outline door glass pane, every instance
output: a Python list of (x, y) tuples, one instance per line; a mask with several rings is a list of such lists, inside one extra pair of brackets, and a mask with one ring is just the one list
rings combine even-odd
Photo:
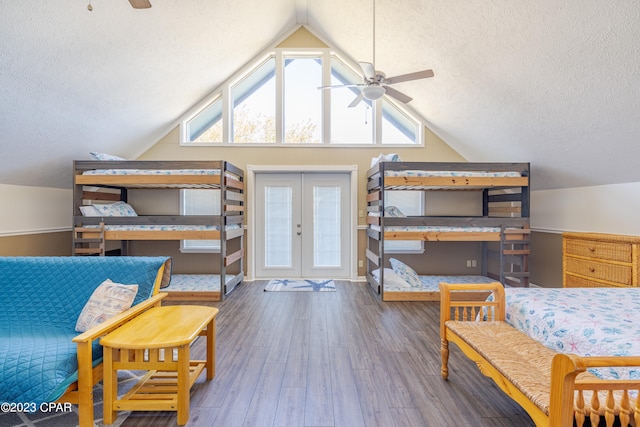
[(287, 57), (284, 61), (284, 123), (285, 129), (284, 142), (300, 144), (321, 143), (322, 99), (322, 92), (316, 88), (322, 85), (322, 74), (321, 57), (301, 57), (293, 58)]
[(292, 232), (293, 228), (292, 221), (293, 206), (292, 205), (292, 188), (283, 186), (267, 186), (265, 189), (265, 204), (264, 208), (265, 212), (264, 220), (265, 238), (265, 259), (264, 263), (265, 267), (292, 267)]
[(339, 186), (313, 186), (313, 219), (314, 267), (340, 267), (341, 251), (341, 247), (340, 243), (341, 237), (340, 229), (341, 219), (341, 190)]

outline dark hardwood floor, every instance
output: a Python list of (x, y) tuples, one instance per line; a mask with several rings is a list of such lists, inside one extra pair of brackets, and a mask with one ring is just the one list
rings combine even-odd
[[(383, 302), (363, 283), (338, 282), (336, 292), (263, 292), (264, 282), (257, 281), (243, 284), (222, 302), (213, 304), (221, 309), (217, 319), (217, 353), (216, 376), (210, 383), (199, 378), (191, 393), (190, 426), (284, 426), (288, 427), (349, 426), (533, 426), (532, 421), (522, 409), (504, 394), (452, 345), (449, 381), (442, 381), (440, 373), (439, 332), (439, 304), (432, 302)], [(176, 416), (171, 413), (140, 413), (131, 414), (121, 426), (128, 427), (153, 426), (176, 426)], [(203, 342), (196, 341), (192, 354), (202, 358)]]

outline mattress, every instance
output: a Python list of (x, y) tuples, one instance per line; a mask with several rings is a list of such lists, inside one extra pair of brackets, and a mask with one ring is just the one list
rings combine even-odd
[(98, 169), (96, 170), (88, 170), (83, 172), (83, 175), (127, 175), (125, 176), (134, 175), (220, 175), (220, 170), (218, 169), (209, 170), (189, 169), (177, 169), (175, 170), (171, 169), (167, 170), (161, 169)]
[[(640, 311), (640, 289), (610, 288), (511, 288), (505, 289), (506, 297), (506, 322), (557, 352), (576, 354), (582, 356), (640, 356), (640, 323), (637, 318)], [(602, 378), (623, 378), (640, 379), (640, 369), (636, 368), (623, 369), (604, 368), (593, 370), (594, 374)]]
[(497, 172), (475, 171), (436, 171), (414, 170), (393, 171), (385, 170), (385, 176), (396, 177), (520, 177), (522, 176), (520, 172), (513, 171)]
[[(385, 226), (384, 228), (385, 232), (401, 231), (408, 232), (501, 232), (501, 227), (464, 227), (442, 226)], [(381, 226), (371, 225), (370, 228), (376, 231), (381, 231)]]
[[(220, 226), (210, 225), (105, 225), (105, 230), (110, 231), (211, 231), (220, 230)], [(240, 226), (234, 225), (229, 225), (226, 229), (238, 228)]]
[(439, 291), (439, 282), (452, 283), (492, 283), (496, 281), (485, 276), (471, 275), (462, 275), (458, 276), (452, 275), (420, 275), (420, 279), (423, 287), (412, 287), (408, 286), (404, 287), (384, 285), (385, 292), (389, 291), (396, 292), (430, 292)]
[[(155, 224), (151, 225), (105, 225), (104, 228), (108, 231), (150, 231), (148, 232), (157, 231), (211, 231), (220, 230), (220, 226), (214, 225), (158, 225)], [(230, 230), (239, 228), (241, 227), (237, 224), (227, 225), (225, 229)], [(86, 228), (99, 228), (99, 225), (87, 225)]]
[[(220, 291), (220, 285), (221, 279), (219, 274), (175, 274), (172, 275), (169, 287), (165, 288), (164, 291), (173, 292), (187, 292), (210, 291)], [(226, 276), (226, 283), (229, 284), (233, 281), (235, 275), (231, 274)]]

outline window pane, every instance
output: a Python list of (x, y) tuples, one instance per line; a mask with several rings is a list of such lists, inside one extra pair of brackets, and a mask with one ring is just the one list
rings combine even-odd
[(275, 58), (271, 57), (238, 83), (231, 88), (233, 100), (233, 135), (232, 139), (234, 143), (275, 143), (276, 135), (275, 116), (276, 98), (275, 85)]
[[(220, 215), (220, 190), (182, 190), (182, 215)], [(186, 249), (220, 250), (220, 240), (184, 240), (181, 248)]]
[(265, 188), (265, 215), (264, 219), (265, 239), (265, 261), (264, 265), (267, 267), (291, 267), (293, 262), (292, 245), (293, 216), (292, 195), (292, 187), (285, 187), (269, 186)]
[(222, 133), (222, 98), (219, 97), (206, 107), (187, 123), (188, 128), (187, 133), (187, 142), (205, 143), (218, 142), (223, 142)]
[[(356, 107), (349, 108), (348, 106), (360, 93), (360, 87), (348, 87), (331, 89), (331, 143), (340, 144), (371, 144), (373, 140), (373, 123), (371, 101), (363, 99)], [(337, 58), (331, 58), (331, 85), (358, 84), (362, 83), (362, 78)]]
[(315, 57), (300, 57), (296, 58), (285, 58), (284, 63), (284, 126), (285, 132), (284, 143), (321, 143), (322, 101), (322, 92), (316, 88), (322, 85), (322, 65), (321, 58)]
[(314, 267), (340, 267), (341, 251), (341, 235), (340, 231), (341, 227), (341, 190), (339, 186), (313, 186), (313, 225), (314, 263)]
[[(393, 206), (397, 207), (405, 216), (420, 216), (424, 214), (423, 201), (423, 194), (419, 191), (386, 191), (384, 195), (386, 207)], [(423, 243), (419, 241), (385, 240), (384, 243), (385, 250), (390, 251), (417, 251), (423, 249)]]
[(382, 144), (416, 144), (419, 133), (418, 123), (414, 120), (410, 118), (389, 101), (383, 98), (382, 107)]

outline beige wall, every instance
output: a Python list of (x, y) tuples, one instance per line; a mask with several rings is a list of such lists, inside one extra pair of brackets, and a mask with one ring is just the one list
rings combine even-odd
[(66, 256), (71, 254), (71, 234), (70, 230), (72, 206), (72, 191), (65, 189), (34, 187), (0, 184), (0, 197), (5, 201), (0, 208), (0, 256)]
[(634, 196), (640, 193), (640, 182), (614, 184), (574, 188), (532, 191), (531, 196), (531, 226), (534, 232), (532, 236), (532, 252), (530, 266), (532, 283), (546, 287), (562, 287), (562, 232), (570, 231), (579, 232), (597, 232), (628, 235), (640, 235), (640, 224), (637, 220), (637, 213), (640, 209), (640, 198)]
[(562, 287), (562, 233), (549, 233), (533, 231), (531, 235), (531, 253), (529, 261), (529, 266), (531, 274), (530, 279), (531, 283), (543, 287)]
[(20, 235), (0, 237), (0, 256), (71, 256), (72, 239), (70, 230), (64, 232), (44, 233)]
[(246, 170), (247, 165), (293, 165), (297, 166), (314, 165), (357, 165), (360, 178), (359, 187), (358, 205), (359, 209), (365, 209), (366, 205), (365, 199), (366, 171), (370, 168), (371, 157), (376, 157), (381, 153), (398, 153), (401, 159), (405, 161), (447, 161), (458, 162), (466, 160), (447, 145), (438, 137), (425, 128), (425, 146), (413, 148), (396, 148), (391, 146), (368, 148), (370, 147), (267, 147), (245, 146), (206, 146), (200, 147), (180, 146), (179, 128), (175, 128), (166, 136), (140, 156), (139, 160), (226, 160), (241, 168)]

